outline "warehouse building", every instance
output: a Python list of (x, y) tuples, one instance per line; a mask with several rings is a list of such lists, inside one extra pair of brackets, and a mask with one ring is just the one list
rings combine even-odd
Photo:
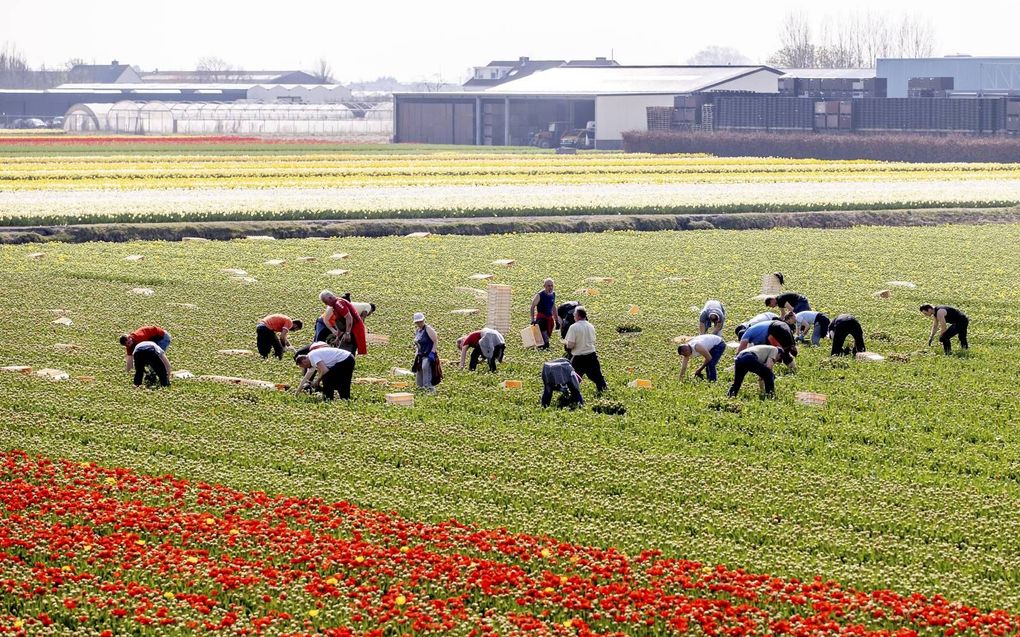
[(891, 98), (959, 96), (1020, 96), (1020, 57), (989, 57), (949, 56), (940, 58), (880, 58), (877, 62), (876, 74), (878, 78), (885, 78), (887, 85), (887, 96)]
[(394, 95), (394, 142), (481, 145), (558, 145), (560, 133), (573, 129), (589, 129), (594, 122), (594, 147), (604, 149), (622, 148), (622, 132), (647, 129), (646, 109), (650, 106), (673, 106), (675, 96), (697, 92), (728, 91), (776, 94), (781, 71), (765, 66), (622, 66), (608, 60), (597, 60), (592, 63), (566, 62), (548, 66), (522, 58), (528, 71), (512, 75), (513, 67), (502, 76), (479, 78), (479, 70), (461, 92), (399, 93)]

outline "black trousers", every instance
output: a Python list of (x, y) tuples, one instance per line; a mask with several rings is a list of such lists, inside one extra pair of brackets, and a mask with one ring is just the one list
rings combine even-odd
[(541, 399), (541, 404), (544, 408), (550, 406), (554, 392), (559, 392), (569, 397), (567, 403), (572, 406), (585, 404), (583, 398), (578, 389), (571, 385), (563, 385), (557, 386), (550, 383), (544, 383), (543, 393)]
[(728, 393), (729, 396), (733, 397), (737, 396), (739, 392), (745, 377), (749, 373), (753, 373), (759, 376), (765, 382), (765, 392), (767, 396), (773, 396), (775, 392), (775, 377), (773, 371), (760, 362), (753, 354), (745, 356), (742, 354), (735, 359), (735, 374), (733, 383)]
[[(505, 345), (500, 345), (494, 346), (493, 356), (487, 360), (490, 372), (496, 372), (496, 362), (502, 362), (505, 351)], [(469, 365), (469, 370), (474, 371), (480, 361), (484, 357), (480, 347), (476, 346), (472, 350)]]
[(267, 326), (263, 324), (259, 324), (256, 329), (257, 348), (260, 355), (267, 359), (271, 350), (278, 359), (282, 359), (283, 350), (283, 346), (277, 333)]
[(603, 375), (597, 353), (591, 353), (592, 354), (574, 355), (570, 360), (571, 364), (573, 368), (578, 375), (583, 377), (587, 375), (594, 383), (598, 392), (601, 392), (609, 388)]
[(350, 357), (330, 368), (322, 377), (320, 386), (326, 400), (333, 400), (335, 393), (339, 393), (339, 397), (343, 400), (349, 400), (355, 361), (354, 357)]
[(141, 386), (146, 371), (150, 371), (156, 374), (159, 380), (160, 386), (166, 387), (170, 385), (169, 377), (165, 366), (159, 356), (151, 350), (147, 349), (136, 350), (134, 354), (134, 365), (135, 369), (134, 380), (134, 386)]
[(969, 349), (967, 337), (967, 333), (969, 325), (969, 319), (955, 323), (951, 324), (950, 323), (945, 333), (939, 339), (943, 346), (946, 354), (951, 353), (951, 339), (955, 336), (959, 336), (960, 345), (962, 349)]
[(852, 351), (848, 350), (844, 350), (844, 343), (848, 337), (852, 337), (854, 342), (853, 353), (866, 352), (863, 332), (861, 324), (855, 319), (841, 321), (831, 326), (832, 334), (832, 341), (831, 356), (849, 355)]

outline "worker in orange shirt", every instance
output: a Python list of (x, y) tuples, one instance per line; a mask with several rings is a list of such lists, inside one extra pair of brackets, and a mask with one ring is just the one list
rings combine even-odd
[(303, 326), (303, 322), (298, 319), (292, 319), (288, 316), (283, 314), (270, 314), (261, 319), (257, 325), (256, 330), (257, 350), (264, 359), (268, 357), (271, 350), (278, 359), (282, 359), (282, 355), (285, 348), (290, 346), (288, 335), (291, 331), (300, 330)]

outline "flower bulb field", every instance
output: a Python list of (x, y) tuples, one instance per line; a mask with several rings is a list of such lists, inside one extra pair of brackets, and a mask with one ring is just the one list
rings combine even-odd
[[(7, 634), (274, 634), (391, 635), (429, 634), (826, 635), (1008, 635), (1020, 631), (1020, 320), (1015, 272), (1020, 271), (1020, 226), (1005, 224), (853, 229), (569, 234), (8, 245), (0, 247), (0, 365), (63, 370), (66, 381), (0, 371), (0, 630)], [(300, 372), (291, 361), (219, 353), (255, 347), (255, 323), (269, 312), (285, 312), (310, 324), (320, 312), (323, 287), (379, 306), (366, 322), (371, 333), (390, 337), (356, 360), (355, 383), (352, 401), (328, 404), (306, 395), (182, 379), (161, 390), (133, 389), (116, 336), (144, 324), (159, 323), (174, 336), (167, 354), (177, 370), (295, 384)], [(728, 310), (727, 340), (737, 322), (760, 312), (761, 275), (777, 271), (826, 314), (855, 313), (881, 363), (829, 358), (827, 346), (802, 348), (796, 373), (779, 372), (776, 400), (760, 400), (750, 380), (738, 399), (725, 399), (734, 350), (722, 357), (719, 382), (679, 381), (675, 337), (696, 333), (698, 312), (707, 298), (721, 298)], [(575, 411), (540, 408), (540, 365), (559, 353), (522, 349), (517, 332), (528, 324), (528, 303), (546, 275), (555, 278), (559, 300), (580, 299), (589, 308), (610, 390), (596, 402), (590, 380), (581, 384), (589, 405)], [(456, 369), (454, 339), (485, 324), (485, 283), (511, 284), (514, 299), (506, 358), (496, 374)], [(408, 381), (391, 370), (411, 366), (412, 313), (422, 310), (438, 332), (446, 376), (435, 395), (417, 394), (412, 408), (385, 404), (384, 396)], [(931, 321), (917, 311), (923, 302), (954, 305), (971, 316), (970, 351), (947, 356), (927, 344)], [(107, 170), (86, 161), (49, 178), (43, 197), (86, 186), (94, 194), (120, 185), (116, 178), (71, 179), (71, 173)], [(27, 191), (10, 183), (46, 167), (5, 168), (0, 202)], [(798, 390), (828, 395), (825, 406), (800, 404)], [(940, 167), (942, 178), (996, 184)], [(599, 413), (595, 405), (625, 406), (626, 414)], [(125, 186), (159, 189), (148, 175)], [(292, 338), (302, 345), (312, 336), (307, 327)], [(651, 381), (650, 389), (627, 386), (638, 377)], [(503, 389), (506, 379), (522, 380), (521, 389)]]
[(478, 217), (868, 210), (943, 208), (1000, 208), (1020, 204), (1020, 164), (963, 163), (955, 164), (920, 164), (866, 161), (833, 161), (607, 153), (555, 154), (528, 149), (468, 149), (464, 147), (360, 146), (319, 143), (267, 143), (220, 139), (154, 139), (143, 143), (125, 138), (88, 138), (13, 136), (0, 139), (0, 226), (32, 226), (58, 224), (347, 219), (412, 219), (426, 217)]

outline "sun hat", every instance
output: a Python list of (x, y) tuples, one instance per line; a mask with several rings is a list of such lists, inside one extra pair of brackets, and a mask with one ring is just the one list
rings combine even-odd
[(421, 322), (425, 321), (425, 317), (424, 313), (420, 312), (416, 312), (413, 316), (413, 322), (418, 323), (416, 322)]

